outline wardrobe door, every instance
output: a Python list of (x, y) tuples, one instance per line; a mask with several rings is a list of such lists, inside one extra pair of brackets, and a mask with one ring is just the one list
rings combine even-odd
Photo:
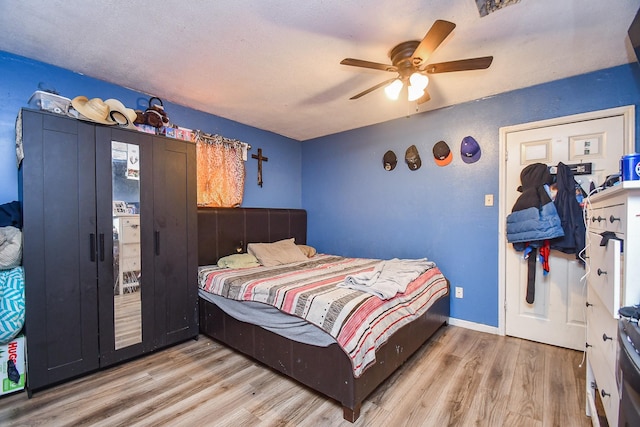
[(116, 127), (97, 126), (96, 131), (96, 195), (97, 228), (100, 350), (100, 363), (102, 367), (138, 356), (153, 349), (154, 323), (153, 315), (154, 311), (153, 198), (153, 149), (151, 136), (140, 132), (124, 130)]
[(164, 346), (197, 336), (198, 332), (197, 291), (197, 239), (196, 164), (195, 144), (185, 141), (161, 137), (154, 137), (154, 213), (156, 238), (154, 251), (155, 255), (156, 329), (156, 347)]
[(27, 388), (31, 391), (98, 368), (98, 329), (96, 269), (95, 167), (94, 125), (52, 114), (23, 110), (22, 116), (24, 159), (19, 170), (19, 194), (23, 215), (23, 262), (25, 273), (26, 327), (28, 363)]

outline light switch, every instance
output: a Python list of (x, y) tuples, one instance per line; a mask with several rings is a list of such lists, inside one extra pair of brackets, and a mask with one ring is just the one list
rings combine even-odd
[(493, 194), (486, 194), (485, 197), (485, 206), (493, 206)]

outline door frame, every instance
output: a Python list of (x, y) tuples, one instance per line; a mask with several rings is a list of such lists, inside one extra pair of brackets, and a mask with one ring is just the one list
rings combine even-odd
[(503, 127), (499, 128), (499, 201), (498, 205), (499, 209), (498, 227), (499, 269), (498, 273), (499, 287), (498, 300), (499, 309), (498, 334), (506, 336), (506, 251), (509, 244), (506, 239), (506, 219), (509, 207), (505, 206), (506, 190), (507, 135), (511, 133), (546, 127), (562, 125), (577, 122), (619, 116), (623, 116), (625, 141), (623, 141), (623, 152), (627, 154), (635, 152), (635, 105), (624, 106), (549, 119)]

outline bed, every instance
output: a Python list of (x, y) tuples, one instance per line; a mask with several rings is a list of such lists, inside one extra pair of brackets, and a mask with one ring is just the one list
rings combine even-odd
[[(199, 292), (199, 310), (200, 332), (260, 362), (337, 401), (342, 405), (344, 419), (353, 422), (358, 418), (363, 400), (426, 342), (441, 326), (446, 325), (449, 315), (449, 284), (444, 277), (432, 276), (433, 288), (440, 287), (439, 293), (432, 295), (429, 309), (414, 320), (400, 327), (375, 350), (375, 361), (360, 360), (358, 371), (353, 355), (338, 345), (338, 340), (311, 324), (300, 325), (300, 318), (282, 313), (276, 314), (291, 320), (306, 331), (309, 339), (295, 339), (253, 319), (249, 305), (265, 305), (259, 302), (239, 302), (211, 295), (202, 288)], [(248, 243), (262, 242), (267, 243), (293, 238), (296, 244), (306, 244), (307, 211), (296, 209), (237, 208), (198, 208), (200, 282), (205, 283), (204, 276), (212, 272), (218, 260), (231, 254), (246, 252)], [(335, 262), (329, 255), (320, 254), (301, 264)], [(245, 312), (236, 312), (226, 304), (241, 305)]]

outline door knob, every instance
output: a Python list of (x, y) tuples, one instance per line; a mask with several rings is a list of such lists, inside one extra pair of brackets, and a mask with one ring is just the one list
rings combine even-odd
[(599, 268), (598, 267), (597, 272), (598, 276), (605, 275), (607, 274), (607, 272), (602, 270)]
[(612, 215), (610, 215), (609, 220), (612, 223), (616, 221), (620, 221), (620, 218), (617, 218)]
[(607, 396), (611, 396), (611, 394), (610, 393), (606, 393), (605, 390), (601, 390), (601, 394), (602, 398), (603, 398)]
[(606, 334), (605, 332), (602, 336), (603, 341), (612, 340), (613, 340), (613, 338), (606, 335)]

